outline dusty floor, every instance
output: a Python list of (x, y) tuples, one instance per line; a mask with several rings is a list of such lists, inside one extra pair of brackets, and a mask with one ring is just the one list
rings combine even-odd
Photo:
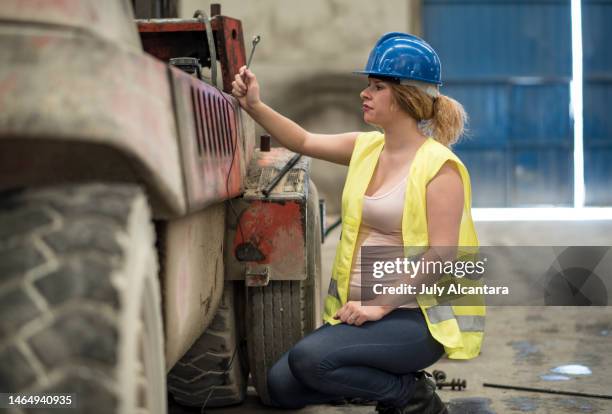
[[(430, 368), (446, 371), (448, 379), (459, 378), (467, 380), (467, 389), (460, 391), (443, 390), (439, 392), (443, 400), (448, 403), (450, 414), (531, 413), (612, 413), (612, 400), (558, 395), (483, 387), (483, 383), (490, 383), (596, 394), (612, 394), (612, 307), (488, 307), (486, 337), (481, 356), (468, 362), (443, 360)], [(250, 386), (248, 400), (240, 406), (220, 409), (206, 409), (208, 413), (227, 414), (277, 412), (299, 412), (304, 414), (361, 413), (374, 413), (374, 407), (353, 405), (339, 406), (323, 405), (311, 406), (298, 411), (274, 410), (259, 404), (255, 391)], [(525, 244), (524, 236), (527, 232), (533, 235), (533, 224), (520, 225), (511, 224), (499, 232), (499, 228), (491, 224), (484, 224), (478, 229), (482, 244)], [(595, 225), (588, 235), (582, 223), (582, 236), (570, 225), (564, 227), (568, 235), (559, 235), (559, 226), (555, 230), (557, 244), (583, 244), (612, 245), (608, 236), (612, 232), (602, 230), (602, 225)], [(569, 379), (552, 381), (541, 377), (554, 374), (551, 369), (566, 364), (579, 364), (588, 367), (593, 372), (589, 375), (567, 375)], [(339, 233), (339, 228), (328, 236), (323, 248), (323, 274), (327, 276), (322, 286), (327, 286), (333, 257)], [(173, 408), (172, 413), (196, 413), (201, 411)], [(540, 235), (537, 245), (549, 243)], [(504, 239), (499, 241), (501, 233)]]

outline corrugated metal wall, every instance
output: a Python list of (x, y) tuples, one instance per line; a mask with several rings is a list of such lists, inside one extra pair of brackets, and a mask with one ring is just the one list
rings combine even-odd
[(441, 91), (463, 103), (471, 119), (470, 123), (471, 137), (454, 148), (469, 168), (474, 189), (474, 205), (478, 207), (493, 207), (558, 205), (571, 206), (573, 202), (573, 132), (569, 111), (571, 68), (571, 13), (569, 1), (469, 0), (424, 0), (424, 37), (438, 52), (442, 60), (444, 85)]
[(612, 127), (612, 0), (604, 0), (583, 2), (583, 31), (584, 83), (584, 137), (585, 161), (586, 204), (595, 206), (612, 205)]

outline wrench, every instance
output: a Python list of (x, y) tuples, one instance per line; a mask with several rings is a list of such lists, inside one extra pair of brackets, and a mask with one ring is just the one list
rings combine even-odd
[(256, 37), (255, 35), (252, 41), (252, 49), (246, 66), (247, 70), (250, 66), (251, 61), (257, 44), (260, 42), (261, 38), (258, 34)]

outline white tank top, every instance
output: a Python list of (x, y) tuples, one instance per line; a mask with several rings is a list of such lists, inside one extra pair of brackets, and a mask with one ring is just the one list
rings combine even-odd
[[(371, 196), (364, 195), (362, 214), (362, 218), (351, 269), (349, 300), (357, 301), (369, 299), (365, 296), (366, 292), (372, 292), (372, 286), (366, 286), (363, 291), (364, 297), (361, 297), (362, 293), (361, 267), (362, 261), (360, 246), (402, 246), (402, 217), (405, 197), (406, 183), (408, 176), (406, 176), (390, 190), (382, 194), (375, 194)], [(411, 308), (418, 307), (415, 296), (399, 308)], [(393, 281), (393, 275), (386, 275), (384, 280)], [(378, 254), (376, 258), (366, 260), (386, 260)], [(394, 257), (389, 257), (390, 261)]]

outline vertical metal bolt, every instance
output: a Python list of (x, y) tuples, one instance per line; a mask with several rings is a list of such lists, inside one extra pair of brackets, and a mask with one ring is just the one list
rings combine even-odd
[(326, 227), (326, 204), (324, 199), (319, 199), (319, 209), (321, 233), (321, 243), (324, 243), (325, 239)]
[(260, 151), (265, 152), (269, 152), (270, 150), (270, 144), (271, 136), (267, 134), (265, 134), (260, 136)]
[(216, 3), (212, 3), (211, 6), (211, 17), (218, 16), (216, 15), (221, 15), (221, 4)]

